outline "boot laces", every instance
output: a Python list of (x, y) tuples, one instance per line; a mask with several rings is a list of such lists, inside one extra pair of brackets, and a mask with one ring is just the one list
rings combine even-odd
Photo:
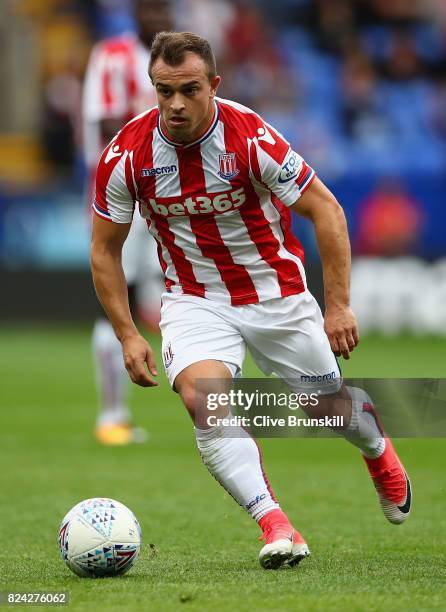
[(271, 543), (279, 539), (290, 539), (291, 536), (294, 536), (294, 531), (293, 527), (289, 524), (274, 524), (272, 525), (267, 525), (261, 536), (260, 535), (259, 540), (264, 540), (266, 544)]

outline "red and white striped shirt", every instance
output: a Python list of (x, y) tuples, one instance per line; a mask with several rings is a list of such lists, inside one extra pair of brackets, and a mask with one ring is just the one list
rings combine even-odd
[(90, 56), (85, 79), (83, 95), (84, 148), (87, 165), (95, 168), (101, 153), (107, 143), (101, 142), (100, 129), (100, 121), (108, 119), (118, 119), (125, 123), (157, 103), (155, 90), (151, 83), (148, 73), (150, 54), (148, 49), (134, 33), (129, 33), (104, 40), (95, 45)]
[(140, 115), (127, 124), (104, 151), (98, 167), (94, 211), (102, 218), (118, 223), (131, 223), (136, 202), (158, 244), (158, 252), (168, 291), (189, 294), (227, 303), (237, 306), (300, 293), (305, 290), (305, 276), (302, 262), (303, 252), (299, 242), (292, 232), (289, 206), (295, 203), (314, 179), (314, 172), (279, 133), (251, 110), (234, 102), (216, 98), (214, 122), (200, 140), (186, 145), (179, 145), (168, 140), (161, 130), (159, 112), (156, 107)]

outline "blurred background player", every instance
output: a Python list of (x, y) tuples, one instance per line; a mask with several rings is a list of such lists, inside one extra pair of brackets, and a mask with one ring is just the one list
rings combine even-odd
[[(94, 46), (88, 63), (83, 94), (83, 123), (85, 158), (88, 170), (88, 199), (90, 204), (93, 198), (95, 171), (102, 150), (125, 123), (157, 103), (155, 93), (148, 77), (149, 49), (157, 31), (172, 29), (171, 7), (169, 0), (135, 0), (134, 11), (137, 33), (130, 32), (101, 41)], [(93, 327), (93, 349), (100, 406), (95, 433), (99, 442), (111, 445), (127, 444), (132, 441), (144, 441), (146, 435), (143, 429), (133, 427), (128, 404), (128, 377), (124, 366), (121, 347), (107, 318), (102, 311)], [(130, 307), (136, 316), (137, 306), (137, 288), (144, 278), (146, 293), (151, 296), (145, 310), (145, 321), (150, 329), (158, 331), (161, 285), (155, 242), (148, 232), (146, 223), (135, 209), (132, 227), (123, 252), (123, 264), (128, 287)]]

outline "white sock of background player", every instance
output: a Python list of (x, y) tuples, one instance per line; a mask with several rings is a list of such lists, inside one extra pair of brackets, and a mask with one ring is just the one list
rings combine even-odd
[(354, 445), (360, 449), (365, 456), (372, 459), (381, 456), (385, 449), (385, 440), (379, 428), (373, 415), (363, 409), (364, 404), (368, 404), (373, 405), (371, 399), (365, 391), (359, 388), (346, 386), (352, 400), (352, 416), (349, 424), (346, 430), (337, 432)]
[(124, 365), (121, 345), (117, 338), (109, 321), (104, 319), (100, 319), (95, 322), (93, 332), (92, 343), (96, 374), (96, 380), (100, 404), (97, 425), (129, 423), (131, 419), (127, 403), (127, 397), (129, 385), (129, 379)]
[(241, 427), (232, 427), (217, 426), (205, 430), (195, 428), (196, 441), (203, 463), (214, 477), (239, 504), (257, 521), (272, 510), (280, 508), (270, 488), (262, 467), (260, 450), (251, 436)]

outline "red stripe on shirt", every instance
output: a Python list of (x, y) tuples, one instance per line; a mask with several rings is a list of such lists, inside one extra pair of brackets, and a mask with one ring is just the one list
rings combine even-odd
[[(300, 173), (295, 182), (299, 189), (301, 195), (306, 191), (316, 177), (314, 170), (303, 161), (302, 168)], [(312, 175), (310, 180), (307, 179)]]
[(137, 94), (138, 90), (136, 70), (137, 57), (136, 56), (136, 49), (134, 45), (129, 48), (127, 60), (128, 64), (128, 79), (127, 83), (128, 89), (128, 100), (134, 100)]
[[(170, 228), (168, 220), (161, 215), (156, 214), (149, 206), (152, 221), (164, 246), (169, 254), (184, 292), (190, 294), (201, 297), (205, 297), (205, 288), (203, 284), (198, 282), (195, 276), (192, 265), (185, 255), (184, 251), (175, 242), (175, 236)], [(146, 137), (148, 141), (145, 148), (144, 155), (141, 159), (138, 165), (138, 172), (140, 172), (141, 161), (150, 168), (153, 166), (153, 127)], [(156, 177), (145, 177), (140, 189), (141, 194), (141, 198), (147, 198), (155, 193)], [(175, 281), (166, 277), (166, 287), (168, 291)], [(160, 263), (162, 264), (163, 259), (161, 256)]]
[(299, 293), (305, 290), (299, 267), (294, 261), (280, 256), (279, 252), (281, 244), (274, 234), (270, 226), (268, 219), (266, 218), (258, 197), (253, 188), (251, 186), (247, 188), (247, 203), (238, 210), (247, 228), (251, 240), (256, 246), (261, 257), (276, 273), (282, 296), (283, 297)]
[[(126, 129), (131, 133), (137, 136), (142, 133), (144, 134), (144, 142), (142, 147), (135, 150), (135, 155), (133, 161), (135, 180), (137, 186), (141, 212), (146, 216), (145, 205), (145, 200), (155, 196), (156, 182), (155, 177), (145, 177), (141, 180), (141, 169), (146, 166), (151, 166), (153, 161), (152, 145), (153, 137), (153, 131), (157, 124), (158, 112), (155, 108), (154, 110), (139, 120), (129, 124)], [(169, 290), (172, 286), (176, 284), (175, 281), (167, 277), (166, 273), (168, 266), (162, 254), (161, 235), (157, 241), (157, 254), (164, 277), (166, 289)], [(153, 223), (156, 228), (155, 220), (151, 214), (150, 219), (146, 219), (149, 229)]]
[(251, 166), (251, 170), (255, 177), (257, 181), (263, 185), (266, 189), (270, 188), (263, 182), (259, 163), (255, 143), (251, 141), (249, 149), (249, 158)]
[(137, 197), (132, 169), (132, 164), (130, 159), (130, 155), (128, 155), (125, 164), (125, 175), (127, 187), (129, 191), (134, 202), (136, 201)]
[[(274, 129), (270, 126), (264, 124), (264, 128), (269, 136), (265, 139), (260, 135), (258, 138), (258, 144), (277, 164), (282, 165), (290, 147), (289, 143)], [(269, 141), (271, 136), (274, 141), (274, 144)]]
[[(113, 107), (116, 102), (111, 81), (111, 66), (115, 58), (120, 56), (129, 63), (136, 61), (131, 57), (134, 52), (135, 42), (132, 36), (129, 38), (121, 36), (104, 41), (98, 45), (98, 61), (104, 62), (102, 76), (102, 100), (106, 113), (112, 111)], [(129, 65), (129, 73), (131, 67)]]
[(302, 166), (302, 168), (297, 178), (296, 182), (298, 185), (303, 183), (308, 174), (311, 170), (309, 166), (307, 165), (305, 161), (303, 161)]
[[(271, 191), (271, 200), (280, 215), (280, 223), (284, 239), (283, 245), (287, 250), (301, 259), (302, 263), (304, 262), (304, 250), (299, 240), (294, 234), (292, 230), (291, 210)], [(255, 144), (251, 144), (250, 154), (251, 168), (254, 175), (259, 182), (267, 189), (268, 189), (267, 185), (261, 180), (261, 174)]]
[[(205, 297), (205, 288), (203, 284), (197, 281), (193, 269), (192, 265), (186, 257), (184, 251), (175, 242), (175, 236), (169, 226), (168, 220), (160, 215), (153, 214), (153, 219), (155, 226), (164, 246), (167, 250), (175, 267), (179, 281), (183, 288), (183, 292), (189, 294), (201, 297)], [(172, 282), (166, 283), (166, 288), (170, 288)]]
[[(232, 305), (236, 306), (259, 301), (255, 287), (249, 274), (244, 266), (234, 262), (230, 251), (223, 241), (214, 216), (208, 215), (202, 217), (198, 216), (190, 216), (190, 223), (198, 246), (204, 256), (213, 260), (222, 279), (230, 295)], [(202, 162), (200, 145), (178, 150), (179, 172), (183, 200), (187, 197), (206, 193), (206, 182)]]
[(112, 107), (113, 101), (111, 90), (111, 76), (109, 70), (105, 69), (102, 76), (102, 82), (103, 104), (107, 112), (109, 112)]
[(240, 126), (240, 133), (246, 132), (246, 125), (253, 138), (256, 137), (258, 141), (258, 146), (264, 150), (278, 165), (282, 164), (290, 148), (289, 143), (271, 126), (265, 123), (260, 116), (253, 112), (249, 113), (244, 113), (233, 107), (220, 102), (221, 117), (225, 124), (235, 124)]
[(167, 290), (169, 291), (174, 284), (175, 284), (173, 280), (172, 280), (166, 276), (167, 264), (164, 259), (162, 253), (162, 246), (158, 240), (157, 241), (157, 253), (159, 261), (165, 280), (165, 285)]
[[(251, 240), (255, 245), (261, 257), (276, 273), (282, 297), (299, 293), (305, 290), (303, 280), (298, 266), (294, 261), (280, 256), (279, 252), (281, 244), (274, 234), (262, 208), (260, 200), (251, 182), (245, 184), (245, 191), (247, 198), (246, 203), (239, 208), (239, 213), (244, 222)], [(225, 142), (226, 150), (232, 151), (240, 149), (237, 132), (233, 130), (225, 130)], [(257, 155), (253, 154), (251, 158), (252, 169), (256, 178), (261, 176)], [(267, 184), (261, 183), (268, 189)]]
[(304, 264), (304, 251), (302, 246), (292, 229), (292, 215), (289, 207), (283, 204), (279, 198), (274, 194), (272, 194), (272, 202), (280, 215), (280, 223), (284, 239), (283, 244), (286, 250), (298, 257)]
[(302, 169), (296, 181), (295, 181), (299, 188), (300, 189), (301, 187), (305, 182), (309, 176), (311, 174), (312, 170), (304, 161)]

